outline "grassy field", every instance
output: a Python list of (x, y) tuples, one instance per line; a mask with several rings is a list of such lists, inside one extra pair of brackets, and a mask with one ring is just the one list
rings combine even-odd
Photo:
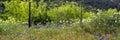
[[(119, 6), (120, 8), (120, 3), (112, 0), (108, 1), (108, 0), (103, 1), (105, 0), (97, 1), (99, 0), (85, 0), (87, 1), (82, 0), (78, 1), (79, 2), (72, 0), (74, 1), (55, 0), (48, 0), (50, 1), (43, 0), (37, 1), (39, 0), (30, 0), (29, 2), (25, 0), (24, 1), (18, 0), (10, 0), (12, 1), (8, 1), (0, 2), (0, 40), (120, 40), (120, 13)], [(31, 19), (32, 25), (33, 25), (32, 27), (28, 28), (28, 18)], [(27, 13), (31, 13), (31, 17), (31, 18), (30, 17), (30, 15)], [(92, 5), (87, 5), (87, 4), (91, 4)], [(111, 4), (112, 2), (112, 6)], [(93, 3), (94, 2), (96, 3)], [(117, 5), (114, 5), (115, 4)], [(94, 7), (95, 6), (97, 7)]]
[(98, 33), (92, 33), (86, 32), (77, 25), (71, 26), (73, 27), (68, 27), (54, 28), (55, 27), (49, 28), (37, 28), (33, 27), (29, 28), (27, 26), (15, 25), (9, 24), (11, 25), (0, 25), (0, 40), (102, 40), (100, 39), (109, 40), (120, 40), (120, 37), (117, 32), (116, 36), (113, 34), (102, 34), (100, 37)]

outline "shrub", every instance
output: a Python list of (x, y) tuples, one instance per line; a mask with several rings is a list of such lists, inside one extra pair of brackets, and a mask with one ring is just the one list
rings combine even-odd
[(120, 22), (119, 19), (120, 21), (120, 16), (118, 15), (120, 15), (117, 11), (116, 9), (109, 9), (108, 11), (104, 11), (100, 12), (102, 11), (98, 12), (99, 13), (95, 15), (97, 16), (93, 18), (91, 22), (91, 26), (96, 30), (94, 31), (100, 32), (104, 33), (102, 32), (109, 33), (114, 33), (116, 28), (119, 27)]
[(17, 18), (15, 19), (23, 22), (25, 22), (27, 20), (28, 16), (28, 2), (21, 2), (18, 0), (14, 1), (6, 2), (8, 1), (4, 2), (4, 3), (6, 7), (7, 12), (4, 13), (9, 16), (6, 17), (12, 17)]
[(75, 5), (63, 5), (61, 6), (57, 8), (57, 7), (52, 9), (48, 11), (47, 15), (52, 19), (53, 19), (54, 22), (59, 23), (61, 22), (59, 21), (68, 21), (68, 22), (74, 19), (80, 18), (79, 17), (80, 11), (84, 9), (79, 9), (82, 8)]
[(48, 17), (47, 13), (48, 9), (47, 11), (47, 4), (43, 1), (39, 1), (41, 2), (37, 2), (39, 3), (37, 7), (36, 2), (31, 2), (31, 7), (32, 19), (33, 23), (36, 24), (41, 23), (42, 24), (46, 24), (46, 23), (51, 21), (52, 20)]

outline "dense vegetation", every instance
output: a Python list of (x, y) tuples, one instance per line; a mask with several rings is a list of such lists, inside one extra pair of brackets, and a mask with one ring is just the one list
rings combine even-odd
[[(1, 9), (3, 7), (0, 7), (0, 32), (0, 36), (1, 40), (10, 40), (8, 39), (15, 40), (23, 40), (21, 39), (27, 40), (29, 37), (32, 40), (96, 40), (102, 37), (107, 35), (111, 37), (105, 39), (112, 40), (118, 40), (120, 39), (119, 37), (120, 15), (120, 10), (119, 12), (120, 5), (119, 3), (120, 1), (116, 0), (112, 1), (114, 0), (83, 0), (79, 1), (79, 0), (74, 1), (70, 0), (53, 0), (55, 1), (49, 0), (50, 1), (46, 0), (31, 0), (31, 9), (30, 9), (32, 14), (32, 18), (33, 28), (32, 26), (29, 30), (27, 27), (29, 7), (28, 1), (22, 0), (10, 0), (12, 1), (8, 1), (0, 2), (0, 6), (1, 6), (2, 2), (5, 6), (5, 9)], [(113, 35), (119, 35), (117, 36), (113, 37), (115, 36)], [(38, 28), (40, 29), (37, 29)]]

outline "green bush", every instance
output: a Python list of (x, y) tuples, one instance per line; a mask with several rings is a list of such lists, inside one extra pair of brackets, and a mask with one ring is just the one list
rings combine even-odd
[(4, 3), (6, 7), (6, 11), (8, 11), (4, 13), (9, 16), (6, 17), (10, 17), (17, 18), (15, 19), (23, 22), (25, 22), (27, 20), (28, 16), (28, 2), (22, 2), (15, 0), (17, 1), (13, 1), (7, 2), (8, 1), (4, 2)]
[(40, 1), (38, 6), (37, 8), (36, 2), (30, 2), (32, 3), (31, 6), (32, 19), (33, 23), (36, 24), (41, 23), (42, 24), (46, 24), (46, 23), (51, 21), (51, 20), (47, 15), (47, 10), (48, 12), (47, 8), (47, 4), (45, 2), (41, 1)]
[(63, 5), (61, 6), (57, 8), (57, 7), (52, 9), (48, 11), (47, 15), (52, 19), (53, 19), (54, 22), (60, 23), (60, 21), (71, 21), (71, 20), (79, 18), (79, 16), (81, 9), (79, 8), (82, 8), (74, 5)]
[(110, 9), (107, 11), (99, 11), (96, 15), (92, 20), (90, 24), (95, 30), (95, 31), (99, 32), (103, 33), (101, 32), (110, 33), (114, 33), (117, 27), (118, 28), (120, 23), (119, 19), (120, 21), (120, 13), (118, 13), (116, 9)]

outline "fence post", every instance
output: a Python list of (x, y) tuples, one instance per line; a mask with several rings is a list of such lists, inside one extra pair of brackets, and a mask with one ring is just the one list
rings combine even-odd
[(28, 17), (29, 15), (28, 19), (28, 23), (29, 29), (32, 25), (31, 16), (31, 4), (30, 0), (28, 2), (29, 8)]

